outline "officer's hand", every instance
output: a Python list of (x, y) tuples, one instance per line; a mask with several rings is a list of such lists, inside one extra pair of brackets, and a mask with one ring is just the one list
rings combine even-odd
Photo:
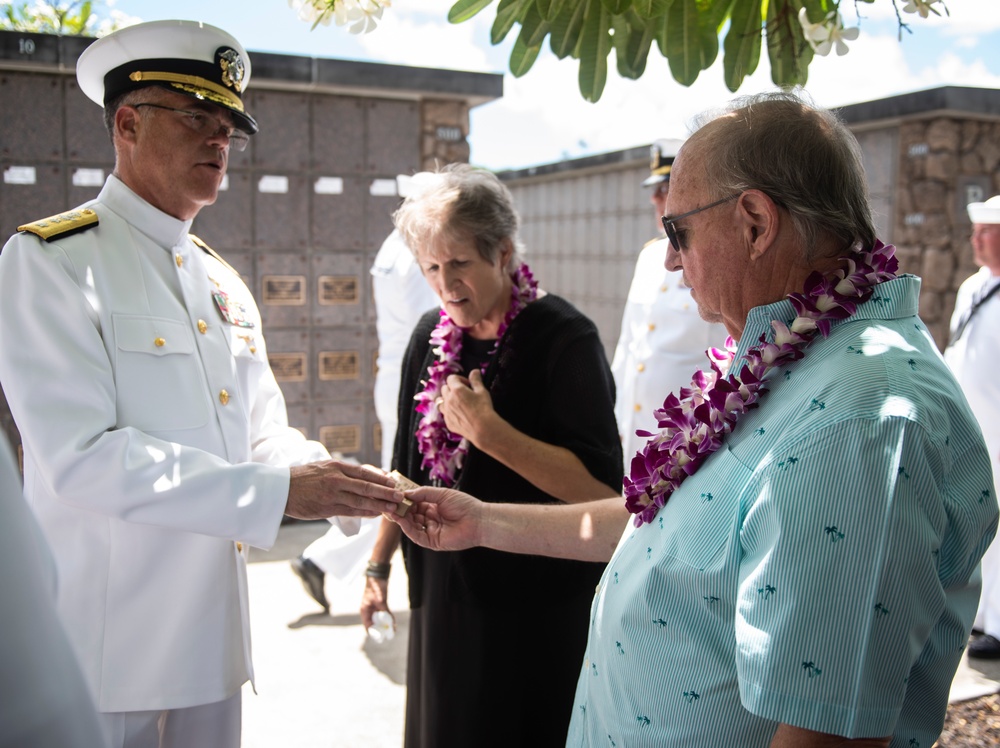
[(286, 505), (285, 514), (300, 519), (321, 519), (333, 516), (356, 517), (373, 517), (383, 513), (393, 513), (404, 497), (401, 491), (395, 489), (395, 480), (375, 468), (332, 460), (292, 467), (288, 499)]

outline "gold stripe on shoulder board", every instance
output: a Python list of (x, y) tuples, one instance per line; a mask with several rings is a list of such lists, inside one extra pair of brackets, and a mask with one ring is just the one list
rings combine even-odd
[(17, 231), (33, 233), (45, 241), (89, 228), (98, 224), (99, 220), (98, 215), (92, 210), (88, 208), (69, 211), (17, 227)]
[(189, 233), (190, 240), (208, 254), (221, 263), (238, 277), (242, 277), (239, 271), (237, 270), (231, 265), (218, 253), (197, 236)]

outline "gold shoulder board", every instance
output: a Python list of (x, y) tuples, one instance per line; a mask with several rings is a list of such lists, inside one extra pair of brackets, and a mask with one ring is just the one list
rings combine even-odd
[(223, 258), (223, 257), (210, 247), (202, 240), (194, 234), (189, 234), (189, 239), (209, 255), (216, 259), (237, 276), (241, 278), (241, 274)]
[(32, 233), (47, 241), (91, 228), (98, 225), (99, 220), (98, 216), (93, 210), (85, 208), (69, 211), (24, 225), (18, 226), (16, 230)]
[(666, 236), (658, 236), (660, 237), (655, 237), (651, 239), (644, 243), (643, 248), (644, 249), (649, 246), (659, 241), (663, 240)]

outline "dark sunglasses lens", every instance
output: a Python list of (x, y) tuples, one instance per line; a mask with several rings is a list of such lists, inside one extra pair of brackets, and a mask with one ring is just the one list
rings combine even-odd
[(664, 217), (662, 219), (663, 226), (668, 239), (674, 251), (680, 252), (680, 249), (678, 239), (673, 223)]

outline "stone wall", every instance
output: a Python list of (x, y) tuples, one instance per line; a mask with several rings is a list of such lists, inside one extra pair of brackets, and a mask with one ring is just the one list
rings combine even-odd
[(966, 209), (967, 203), (982, 200), (1000, 192), (1000, 122), (944, 116), (903, 122), (899, 128), (899, 169), (896, 205), (895, 243), (902, 270), (922, 277), (920, 313), (942, 350), (947, 342), (949, 324), (957, 290), (963, 281), (976, 271), (969, 237), (971, 228)]
[(430, 171), (449, 163), (468, 163), (470, 154), (470, 150), (467, 138), (470, 130), (469, 117), (469, 107), (467, 102), (452, 100), (424, 100), (421, 107), (421, 169)]

